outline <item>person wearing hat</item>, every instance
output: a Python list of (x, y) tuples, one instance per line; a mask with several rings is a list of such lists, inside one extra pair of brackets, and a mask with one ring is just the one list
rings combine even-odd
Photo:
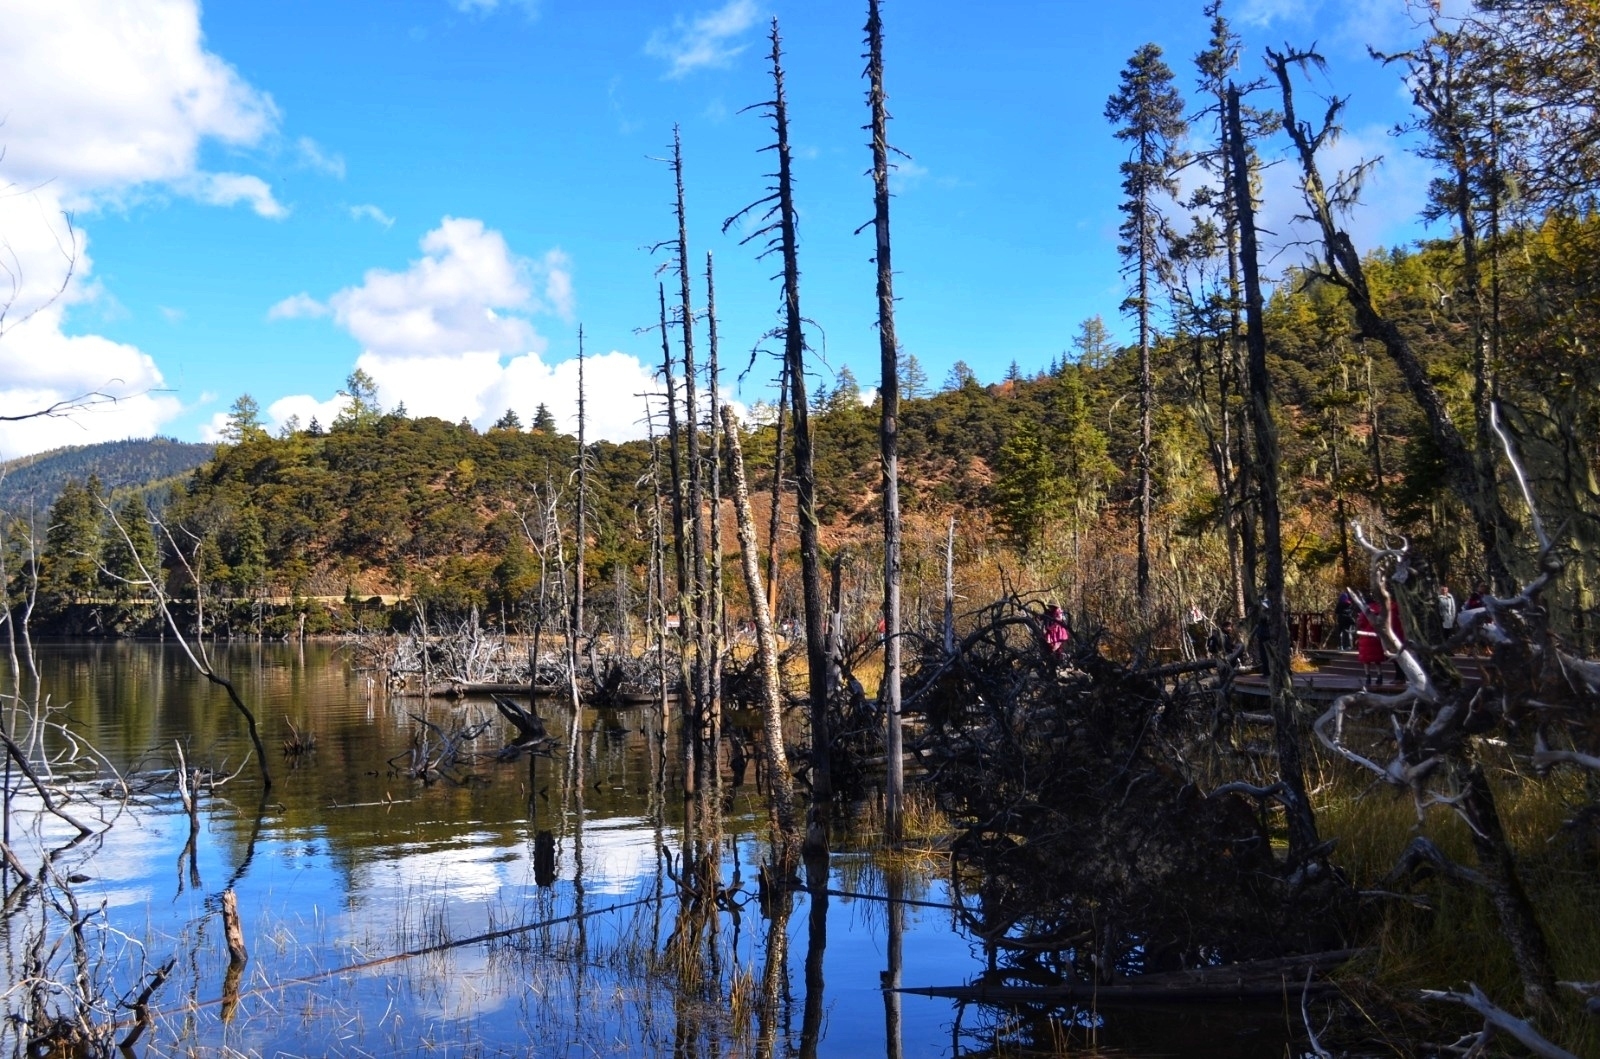
[(1071, 632), (1062, 608), (1059, 604), (1053, 603), (1046, 608), (1044, 627), (1045, 641), (1053, 659), (1058, 661), (1062, 658), (1071, 639)]

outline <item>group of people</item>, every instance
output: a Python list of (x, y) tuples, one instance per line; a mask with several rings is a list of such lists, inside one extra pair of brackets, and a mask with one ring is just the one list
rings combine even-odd
[[(1358, 608), (1354, 595), (1346, 588), (1339, 596), (1334, 612), (1341, 650), (1355, 650), (1367, 684), (1375, 684), (1385, 660), (1391, 657), (1384, 644), (1380, 631), (1385, 621), (1384, 608), (1376, 597)], [(1434, 602), (1444, 639), (1449, 639), (1463, 623), (1473, 620), (1483, 610), (1490, 586), (1480, 581), (1460, 608), (1448, 585), (1440, 585)], [(1399, 646), (1403, 648), (1406, 642), (1406, 633), (1397, 599), (1390, 596), (1387, 617), (1388, 626)], [(1396, 662), (1396, 681), (1404, 678)]]

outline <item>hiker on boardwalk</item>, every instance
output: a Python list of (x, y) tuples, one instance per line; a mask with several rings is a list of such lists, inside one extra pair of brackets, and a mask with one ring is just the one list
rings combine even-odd
[[(1380, 680), (1382, 663), (1388, 657), (1378, 630), (1384, 619), (1384, 610), (1381, 600), (1375, 598), (1368, 601), (1357, 617), (1356, 628), (1356, 644), (1357, 658), (1363, 667), (1363, 683), (1370, 688)], [(1400, 642), (1404, 644), (1404, 636), (1397, 602), (1390, 599), (1388, 617), (1390, 628)]]
[(1457, 615), (1457, 603), (1448, 586), (1442, 584), (1435, 601), (1443, 632), (1444, 639), (1448, 639), (1454, 633)]
[(1352, 650), (1355, 646), (1355, 632), (1357, 621), (1357, 608), (1350, 591), (1347, 589), (1340, 592), (1334, 611), (1338, 638), (1339, 649), (1345, 651)]

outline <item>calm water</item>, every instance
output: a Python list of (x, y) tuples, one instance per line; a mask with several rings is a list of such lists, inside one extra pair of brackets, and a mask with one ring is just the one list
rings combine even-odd
[[(445, 729), (492, 716), (493, 704), (389, 699), (329, 646), (254, 645), (219, 649), (217, 663), (256, 710), (276, 783), (265, 797), (254, 763), (201, 802), (200, 829), (191, 853), (188, 821), (170, 784), (137, 791), (111, 827), (60, 858), (57, 870), (89, 877), (72, 888), (90, 919), (81, 951), (64, 944), (47, 958), (57, 980), (104, 982), (103, 1015), (157, 964), (177, 960), (155, 1000), (156, 1023), (135, 1049), (142, 1055), (398, 1055), (971, 1056), (1098, 1048), (1115, 1055), (1285, 1055), (1284, 1013), (1229, 1006), (1043, 1017), (884, 991), (889, 974), (907, 986), (961, 984), (985, 969), (984, 951), (959, 929), (938, 859), (893, 871), (867, 853), (835, 853), (814, 894), (796, 892), (785, 907), (763, 908), (754, 896), (757, 866), (764, 858), (764, 809), (748, 789), (727, 797), (722, 813), (697, 812), (681, 797), (673, 761), (662, 762), (655, 710), (572, 712), (540, 703), (558, 747), (551, 757), (496, 762), (504, 726), (492, 725), (454, 779), (423, 784), (390, 765), (408, 753), (421, 715)], [(55, 715), (132, 777), (173, 766), (177, 741), (192, 764), (229, 776), (245, 762), (244, 722), (172, 646), (112, 643), (41, 648), (40, 682)], [(29, 947), (53, 920), (38, 900), (0, 922), (9, 982), (25, 982)], [(235, 890), (251, 957), (236, 987), (229, 990), (219, 895)], [(18, 813), (11, 843), (32, 855), (71, 836), (58, 820)], [(316, 736), (316, 750), (295, 764), (277, 755), (289, 723)], [(704, 857), (723, 892), (719, 901), (682, 869)], [(536, 870), (539, 833), (554, 839), (554, 878)], [(24, 1042), (8, 1020), (0, 1054), (22, 1054)]]

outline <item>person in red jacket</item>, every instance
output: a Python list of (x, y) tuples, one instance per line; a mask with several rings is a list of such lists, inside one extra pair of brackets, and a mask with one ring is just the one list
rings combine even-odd
[(1045, 641), (1054, 661), (1061, 661), (1071, 640), (1070, 628), (1060, 604), (1052, 604), (1047, 607), (1044, 625)]
[[(1364, 683), (1370, 687), (1378, 681), (1382, 664), (1388, 656), (1378, 631), (1379, 625), (1383, 620), (1384, 612), (1380, 599), (1373, 599), (1368, 601), (1358, 616), (1356, 626), (1357, 658), (1363, 667)], [(1389, 602), (1388, 620), (1390, 628), (1400, 643), (1404, 645), (1404, 632), (1397, 601), (1391, 598)], [(1403, 679), (1399, 673), (1397, 663), (1397, 680)]]

